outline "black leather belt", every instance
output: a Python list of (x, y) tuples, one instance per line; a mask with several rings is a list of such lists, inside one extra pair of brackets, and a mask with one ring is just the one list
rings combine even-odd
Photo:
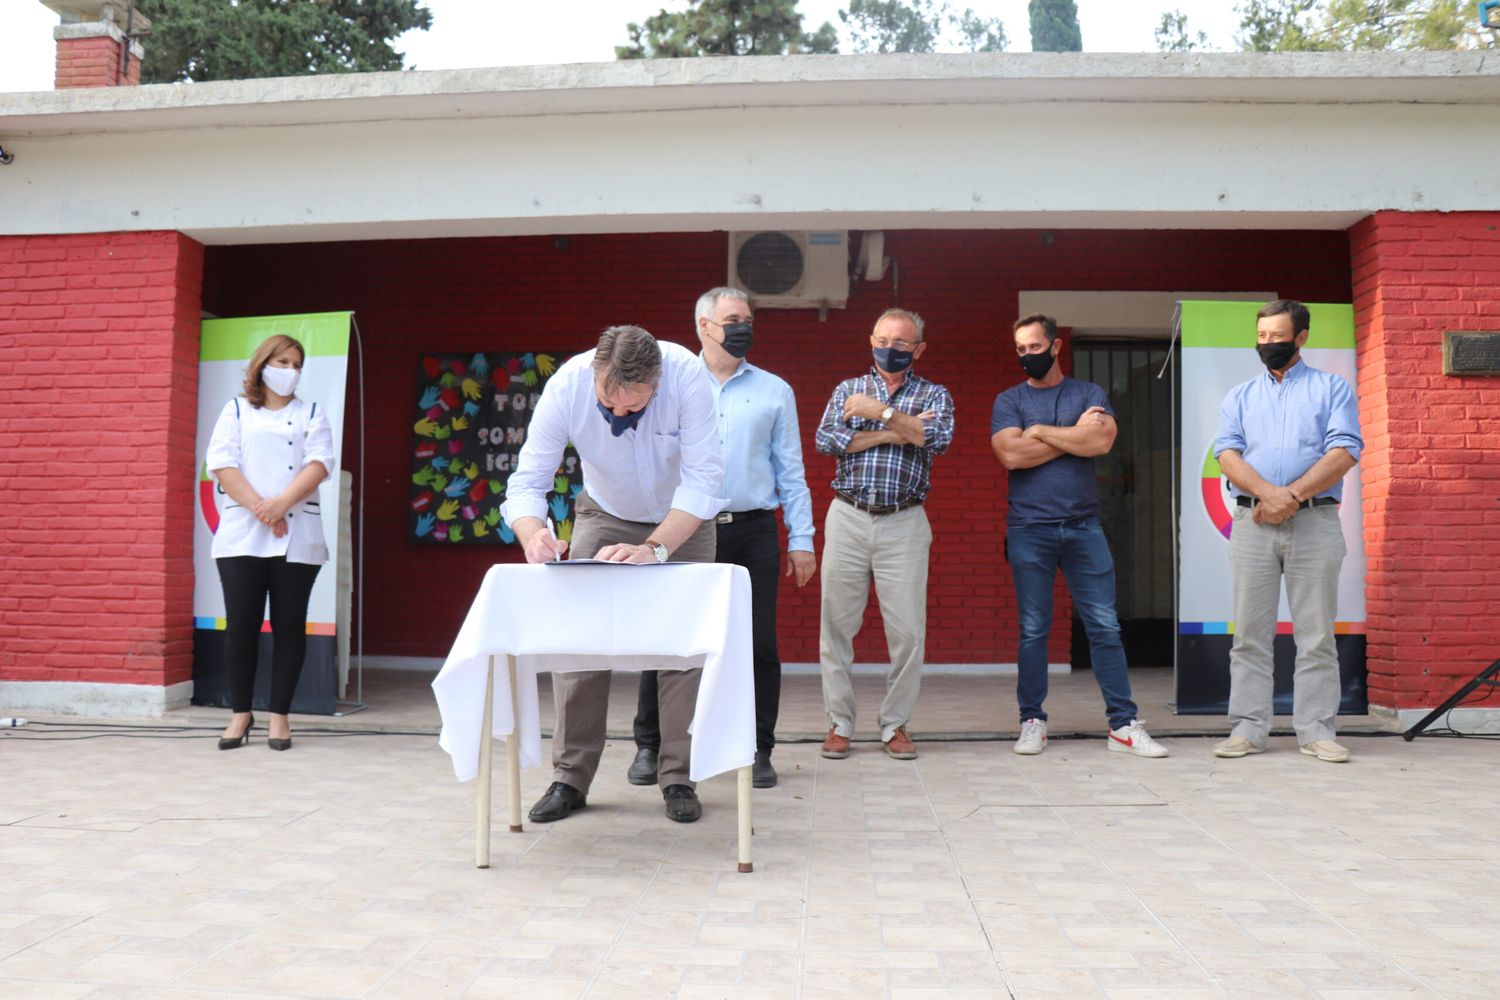
[[(1299, 509), (1336, 505), (1341, 501), (1331, 497), (1316, 497), (1301, 501), (1298, 505)], [(1241, 507), (1251, 508), (1257, 505), (1258, 501), (1252, 497), (1241, 495), (1235, 498), (1237, 505)]]
[(723, 511), (714, 516), (716, 523), (722, 525), (747, 521), (758, 518), (772, 516), (775, 511), (768, 509), (754, 509), (745, 511)]
[(923, 504), (924, 500), (920, 498), (909, 498), (893, 504), (879, 505), (867, 504), (852, 497), (841, 491), (835, 491), (836, 498), (867, 513), (874, 515), (884, 515), (894, 513)]

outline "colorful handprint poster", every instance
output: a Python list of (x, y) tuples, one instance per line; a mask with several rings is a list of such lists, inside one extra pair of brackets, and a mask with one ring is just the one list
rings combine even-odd
[[(569, 355), (529, 352), (523, 353), (425, 354), (419, 359), (414, 427), (409, 522), (412, 540), (437, 544), (511, 544), (516, 535), (500, 515), (506, 486), (525, 440), (530, 417), (548, 379)], [(582, 489), (582, 473), (576, 452), (569, 446), (556, 473), (548, 504), (560, 538), (571, 541), (574, 499)]]

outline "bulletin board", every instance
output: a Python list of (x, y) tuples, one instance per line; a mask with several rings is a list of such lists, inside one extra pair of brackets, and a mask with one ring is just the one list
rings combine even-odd
[[(409, 529), (411, 539), (418, 543), (486, 545), (515, 543), (515, 534), (501, 516), (506, 486), (524, 444), (531, 415), (548, 380), (567, 354), (490, 352), (469, 354), (424, 354), (419, 361), (414, 417)], [(547, 499), (560, 539), (571, 540), (574, 500), (582, 489), (582, 474), (576, 451), (568, 446)]]

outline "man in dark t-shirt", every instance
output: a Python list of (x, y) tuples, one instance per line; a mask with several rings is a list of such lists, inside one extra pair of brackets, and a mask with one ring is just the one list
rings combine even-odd
[(1167, 757), (1168, 749), (1153, 739), (1136, 716), (1116, 612), (1114, 565), (1098, 516), (1099, 505), (1093, 459), (1111, 449), (1118, 429), (1105, 392), (1100, 386), (1063, 376), (1056, 359), (1060, 345), (1055, 319), (1041, 314), (1020, 318), (1012, 330), (1025, 381), (997, 395), (991, 414), (992, 447), (1009, 474), (1006, 556), (1011, 568), (1020, 623), (1017, 694), (1022, 731), (1013, 751), (1025, 755), (1041, 754), (1046, 745), (1047, 644), (1053, 617), (1053, 583), (1060, 567), (1089, 639), (1094, 676), (1102, 692), (1109, 722), (1108, 749), (1148, 757)]

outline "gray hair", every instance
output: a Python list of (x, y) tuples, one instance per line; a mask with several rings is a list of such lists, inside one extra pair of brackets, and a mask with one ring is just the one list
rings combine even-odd
[(913, 326), (915, 333), (915, 341), (919, 343), (924, 340), (924, 321), (920, 315), (914, 312), (899, 308), (889, 308), (879, 316), (872, 330), (878, 327), (883, 320), (890, 318), (894, 318), (906, 320)]
[(655, 338), (643, 328), (631, 325), (612, 326), (601, 333), (592, 363), (593, 372), (602, 382), (604, 392), (608, 394), (626, 385), (639, 384), (658, 385), (663, 365), (662, 352)]
[(700, 296), (696, 303), (695, 309), (694, 328), (697, 329), (699, 321), (710, 316), (721, 299), (730, 299), (744, 302), (748, 307), (750, 303), (749, 295), (742, 290), (726, 286), (722, 286), (711, 289)]

